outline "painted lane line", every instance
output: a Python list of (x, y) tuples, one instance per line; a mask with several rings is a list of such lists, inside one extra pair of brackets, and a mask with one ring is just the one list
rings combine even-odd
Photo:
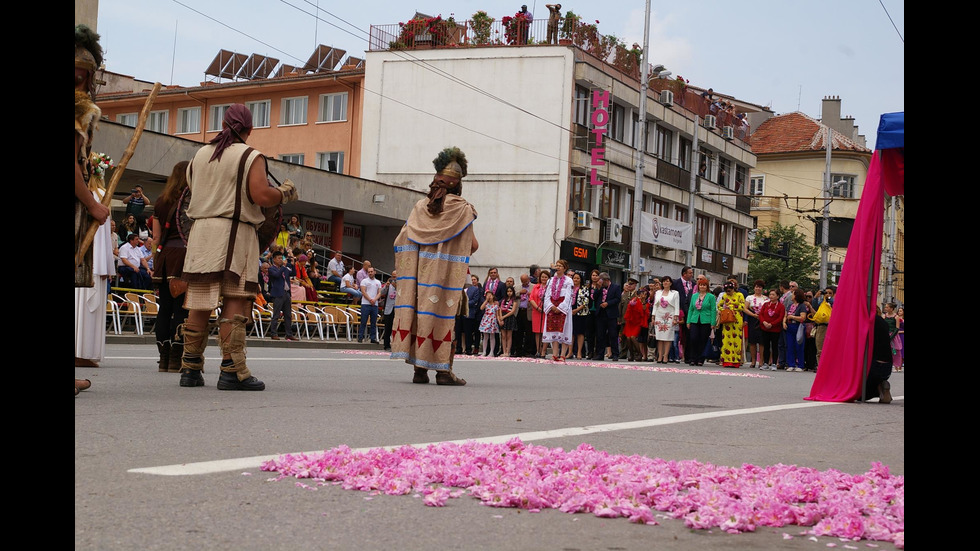
[[(446, 442), (460, 444), (470, 441), (481, 443), (504, 443), (514, 438), (527, 442), (531, 441), (580, 436), (597, 433), (643, 428), (727, 417), (816, 407), (840, 405), (840, 402), (803, 402), (789, 404), (680, 415), (660, 418), (600, 425), (555, 429), (476, 438), (469, 438), (440, 442), (432, 442), (407, 444), (414, 447), (422, 447)], [(264, 462), (285, 454), (278, 454), (163, 466), (129, 469), (128, 473), (148, 474), (166, 476), (180, 476), (218, 473), (231, 471), (257, 469)], [(351, 451), (360, 452), (378, 448), (393, 449), (406, 444), (378, 446), (355, 449)], [(299, 452), (307, 455), (320, 453), (324, 450)], [(893, 400), (903, 400), (905, 396), (894, 396)]]

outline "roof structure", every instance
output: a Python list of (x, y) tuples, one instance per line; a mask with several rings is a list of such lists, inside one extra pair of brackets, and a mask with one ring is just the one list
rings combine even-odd
[(825, 151), (828, 132), (831, 132), (832, 149), (836, 151), (851, 151), (871, 154), (871, 150), (858, 144), (843, 134), (800, 112), (795, 112), (773, 117), (760, 124), (751, 135), (749, 141), (753, 152), (758, 155), (767, 154), (818, 151)]

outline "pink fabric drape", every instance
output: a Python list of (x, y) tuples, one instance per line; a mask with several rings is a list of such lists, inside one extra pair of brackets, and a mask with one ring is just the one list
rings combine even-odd
[(881, 258), (885, 191), (893, 195), (904, 195), (904, 152), (886, 150), (884, 156), (880, 150), (873, 154), (849, 242), (846, 256), (816, 376), (807, 400), (838, 402), (845, 402), (860, 398), (863, 379), (870, 361), (872, 337)]

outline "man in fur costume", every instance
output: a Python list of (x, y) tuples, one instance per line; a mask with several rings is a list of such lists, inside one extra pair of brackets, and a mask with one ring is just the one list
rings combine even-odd
[[(88, 183), (92, 173), (89, 157), (92, 147), (92, 139), (96, 123), (101, 115), (101, 110), (94, 104), (95, 74), (102, 62), (102, 49), (98, 41), (100, 36), (84, 25), (77, 25), (75, 29), (75, 214), (75, 253), (77, 257), (83, 237), (92, 220), (96, 220), (101, 224), (106, 221), (110, 213), (109, 208), (101, 204), (90, 191)], [(75, 287), (90, 287), (94, 286), (93, 275), (93, 253), (91, 247), (85, 256), (82, 264), (75, 269)], [(75, 379), (75, 395), (91, 386), (87, 379)]]
[(392, 331), (392, 358), (399, 358), (414, 366), (413, 383), (424, 384), (429, 382), (427, 370), (436, 370), (436, 384), (458, 386), (466, 385), (466, 380), (456, 377), (452, 369), (455, 346), (453, 340), (455, 319), (468, 273), (469, 256), (479, 248), (472, 226), (477, 216), (474, 207), (461, 197), (461, 179), (467, 175), (467, 161), (463, 152), (453, 147), (444, 149), (433, 162), (436, 172), (427, 198), (418, 201), (394, 243), (396, 269), (399, 279)]

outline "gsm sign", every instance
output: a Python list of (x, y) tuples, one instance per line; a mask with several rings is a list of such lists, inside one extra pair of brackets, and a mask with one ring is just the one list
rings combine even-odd
[(573, 256), (577, 258), (588, 259), (588, 252), (586, 249), (579, 247), (573, 247)]

